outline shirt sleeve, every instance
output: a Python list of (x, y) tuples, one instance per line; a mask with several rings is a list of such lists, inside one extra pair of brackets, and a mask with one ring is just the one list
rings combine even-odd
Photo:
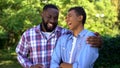
[[(73, 68), (93, 68), (94, 64), (94, 63), (98, 57), (99, 53), (98, 55), (98, 48), (88, 47), (89, 48), (85, 48), (88, 50), (84, 50), (80, 55), (82, 55), (77, 59), (79, 60), (73, 63)], [(89, 45), (88, 44), (88, 46), (89, 46)]]
[(25, 33), (24, 33), (21, 38), (16, 48), (17, 58), (19, 62), (22, 66), (26, 68), (30, 68), (30, 67), (32, 64), (28, 58), (28, 50), (29, 52), (28, 47), (29, 49), (28, 44), (26, 40)]
[(59, 66), (61, 59), (61, 39), (58, 39), (57, 42), (56, 47), (54, 48), (51, 60), (50, 68), (59, 68)]
[[(73, 64), (73, 68), (93, 68), (94, 64), (97, 59), (99, 55), (98, 48), (92, 47), (91, 48), (90, 44), (88, 44), (85, 42), (86, 38), (85, 38), (83, 43), (82, 41), (82, 46), (83, 46), (85, 47), (81, 48), (81, 52), (79, 53), (79, 57), (76, 59), (79, 60), (74, 63)], [(92, 36), (94, 36), (93, 34)]]
[(83, 55), (82, 68), (93, 68), (94, 64), (94, 63), (98, 57), (99, 53), (98, 55), (98, 48), (90, 47), (88, 44), (88, 48), (85, 48), (88, 50), (84, 51), (87, 53)]

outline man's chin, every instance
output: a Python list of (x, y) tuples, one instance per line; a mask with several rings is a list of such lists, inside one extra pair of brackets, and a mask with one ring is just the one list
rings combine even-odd
[(51, 32), (55, 29), (48, 28), (47, 31), (47, 32)]
[(52, 27), (48, 26), (47, 29), (47, 31), (51, 32), (55, 30), (56, 27), (54, 26), (55, 27), (50, 26)]

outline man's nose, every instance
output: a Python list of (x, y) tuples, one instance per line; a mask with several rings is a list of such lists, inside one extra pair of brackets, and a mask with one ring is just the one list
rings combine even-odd
[(68, 17), (66, 15), (65, 19), (66, 23), (68, 21)]
[(55, 21), (54, 17), (53, 19), (52, 17), (50, 20), (51, 23), (54, 23)]

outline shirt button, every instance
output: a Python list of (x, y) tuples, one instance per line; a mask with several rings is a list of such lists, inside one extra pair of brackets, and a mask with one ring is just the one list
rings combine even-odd
[(68, 53), (71, 55), (71, 52)]
[(61, 48), (64, 50), (65, 50), (65, 48)]

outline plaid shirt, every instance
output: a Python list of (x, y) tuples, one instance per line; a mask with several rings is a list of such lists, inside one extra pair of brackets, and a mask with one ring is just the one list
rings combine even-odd
[(26, 68), (30, 68), (31, 65), (40, 64), (44, 65), (46, 67), (44, 68), (49, 68), (50, 66), (50, 62), (52, 53), (56, 43), (57, 39), (62, 35), (68, 33), (68, 32), (67, 30), (62, 28), (58, 26), (56, 28), (54, 32), (52, 32), (52, 33), (48, 39), (47, 39), (43, 33), (42, 33), (40, 29), (40, 25), (39, 25), (35, 27), (30, 29), (23, 33), (22, 37), (21, 38), (17, 47), (16, 48), (17, 58), (21, 65)]

